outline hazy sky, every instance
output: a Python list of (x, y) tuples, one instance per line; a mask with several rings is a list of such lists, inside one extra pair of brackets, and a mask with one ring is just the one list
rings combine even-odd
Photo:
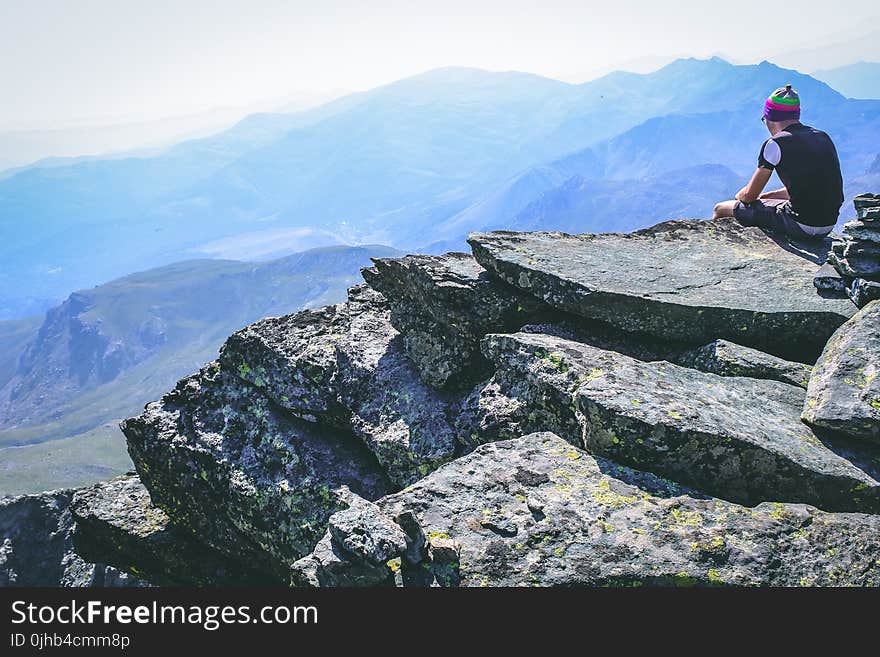
[(61, 125), (73, 119), (136, 120), (201, 111), (216, 106), (243, 105), (300, 91), (367, 88), (440, 66), (465, 65), (495, 70), (522, 70), (578, 82), (615, 67), (648, 68), (661, 56), (707, 56), (719, 53), (740, 62), (754, 62), (788, 50), (846, 40), (847, 30), (863, 34), (880, 16), (877, 0), (801, 0), (789, 10), (773, 10), (767, 0), (736, 0), (725, 4), (694, 0), (660, 3), (649, 0), (584, 1), (570, 0), (445, 0), (441, 1), (323, 0), (0, 0), (0, 130)]

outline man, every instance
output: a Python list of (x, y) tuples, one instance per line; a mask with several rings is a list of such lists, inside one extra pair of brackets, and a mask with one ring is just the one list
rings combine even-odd
[[(714, 209), (714, 218), (734, 216), (742, 225), (764, 228), (799, 239), (822, 238), (834, 229), (843, 200), (842, 179), (838, 156), (833, 142), (825, 132), (800, 123), (800, 100), (796, 91), (787, 85), (776, 90), (765, 102), (762, 119), (771, 135), (762, 145), (758, 157), (758, 166), (749, 183), (737, 193), (735, 199), (718, 203)], [(775, 169), (784, 186), (782, 189), (761, 193)]]

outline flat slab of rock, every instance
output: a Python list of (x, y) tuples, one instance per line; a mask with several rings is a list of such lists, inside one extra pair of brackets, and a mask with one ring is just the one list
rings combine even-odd
[(437, 388), (460, 388), (476, 383), (486, 371), (486, 364), (480, 355), (479, 341), (485, 333), (514, 331), (547, 311), (547, 307), (531, 295), (490, 277), (469, 253), (449, 253), (440, 256), (412, 255), (401, 258), (374, 259), (375, 267), (362, 272), (368, 284), (387, 298), (391, 312), (391, 322), (403, 335), (405, 351), (418, 369), (424, 381)]
[(347, 426), (347, 412), (338, 403), (335, 385), (336, 363), (336, 345), (347, 331), (347, 314), (344, 304), (303, 311), (283, 317), (264, 319), (233, 334), (221, 349), (219, 360), (221, 367), (259, 388), (277, 404), (304, 419), (343, 426)]
[(349, 433), (300, 421), (273, 404), (258, 388), (225, 371), (215, 362), (181, 381), (159, 401), (148, 404), (142, 415), (122, 422), (130, 454), (154, 504), (168, 514), (177, 526), (187, 528), (202, 542), (224, 554), (287, 581), (290, 564), (311, 551), (324, 532), (330, 515), (341, 508), (336, 492), (345, 486), (367, 499), (375, 499), (389, 491), (389, 485), (374, 457)]
[(841, 433), (854, 438), (865, 439), (880, 443), (880, 301), (874, 301), (864, 308), (832, 336), (818, 362), (809, 383), (803, 414), (804, 421), (815, 427)]
[(152, 505), (149, 494), (137, 476), (124, 476), (77, 491), (69, 507), (76, 522), (74, 538), (77, 553), (86, 560), (110, 564), (121, 570), (160, 586), (235, 586), (279, 583), (249, 568), (245, 565), (223, 557), (195, 540), (185, 532), (171, 525), (169, 517), (163, 511)]
[(844, 224), (842, 231), (845, 235), (857, 240), (869, 241), (871, 242), (880, 243), (880, 227), (876, 224), (871, 224), (858, 220), (854, 220)]
[(413, 513), (427, 539), (438, 544), (435, 554), (412, 566), (404, 559), (404, 581), (409, 570), (438, 573), (432, 582), (442, 586), (619, 586), (768, 585), (779, 586), (880, 585), (880, 515), (826, 513), (806, 505), (764, 504), (752, 509), (715, 499), (661, 498), (617, 479), (591, 456), (548, 432), (487, 444), (437, 470), (411, 487), (376, 503), (390, 517)]
[(880, 276), (880, 259), (871, 256), (859, 255), (839, 256), (832, 252), (829, 255), (829, 260), (837, 269), (842, 274), (851, 278), (859, 277), (874, 278)]
[(523, 432), (549, 428), (593, 453), (640, 470), (653, 472), (718, 497), (749, 505), (767, 501), (804, 502), (829, 510), (876, 512), (880, 509), (880, 487), (873, 469), (870, 474), (822, 443), (800, 419), (805, 394), (802, 389), (774, 381), (718, 376), (664, 362), (646, 363), (613, 352), (545, 335), (519, 333), (511, 335), (488, 335), (484, 340), (484, 353), (499, 366), (494, 378), (499, 390), (524, 405), (518, 419)]
[(855, 208), (859, 219), (863, 219), (870, 216), (875, 221), (880, 222), (880, 195), (869, 193), (865, 193), (854, 197), (853, 202)]
[(595, 234), (573, 235), (551, 232), (517, 233), (508, 232), (472, 233), (468, 240), (479, 263), (497, 277), (532, 294), (552, 306), (588, 318), (601, 320), (629, 332), (639, 332), (673, 341), (701, 344), (722, 338), (797, 361), (813, 362), (832, 333), (857, 311), (849, 300), (823, 298), (812, 285), (815, 269), (827, 256), (828, 244), (799, 245), (778, 241), (759, 229), (743, 227), (733, 219), (708, 221), (686, 220), (668, 222), (629, 234)]
[(738, 376), (779, 381), (806, 389), (812, 370), (811, 366), (782, 359), (751, 348), (742, 346), (725, 340), (717, 340), (700, 348), (677, 355), (674, 359), (675, 364), (723, 376)]
[(427, 385), (404, 351), (402, 337), (390, 322), (390, 314), (384, 296), (365, 285), (350, 289), (348, 305), (349, 333), (339, 342), (337, 360), (340, 401), (351, 411), (351, 426), (354, 432), (374, 454), (392, 482), (399, 487), (406, 486), (455, 456), (457, 445), (453, 428), (454, 408), (451, 397)]

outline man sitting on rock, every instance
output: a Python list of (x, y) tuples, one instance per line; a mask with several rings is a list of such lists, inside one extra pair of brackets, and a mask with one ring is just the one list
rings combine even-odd
[[(714, 209), (714, 218), (734, 216), (744, 226), (757, 226), (798, 239), (823, 238), (834, 228), (843, 199), (842, 180), (838, 156), (833, 142), (825, 132), (800, 123), (800, 100), (796, 91), (787, 85), (778, 89), (765, 101), (762, 119), (771, 135), (762, 145), (758, 157), (758, 166), (749, 183), (737, 193), (735, 199), (718, 203)], [(782, 189), (761, 193), (775, 169), (784, 186)]]

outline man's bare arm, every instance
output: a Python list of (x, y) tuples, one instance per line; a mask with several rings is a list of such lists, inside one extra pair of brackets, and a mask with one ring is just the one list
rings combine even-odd
[(758, 167), (747, 185), (736, 194), (735, 198), (744, 203), (749, 203), (759, 198), (762, 191), (771, 177), (773, 171), (760, 167)]
[(783, 188), (776, 190), (771, 191), (760, 194), (759, 198), (764, 199), (779, 199), (786, 200), (790, 199), (790, 197), (787, 189), (783, 187)]

